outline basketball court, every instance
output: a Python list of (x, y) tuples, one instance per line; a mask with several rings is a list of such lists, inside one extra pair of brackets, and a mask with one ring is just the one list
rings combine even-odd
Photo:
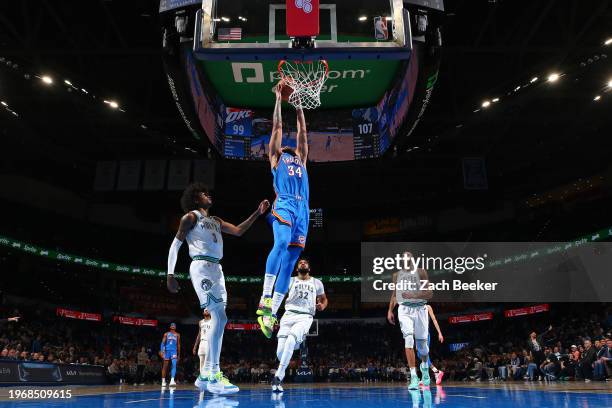
[(222, 397), (201, 393), (189, 386), (180, 385), (175, 389), (161, 390), (156, 386), (134, 387), (129, 386), (73, 388), (73, 398), (68, 400), (13, 401), (6, 399), (6, 393), (3, 389), (3, 406), (31, 408), (65, 405), (112, 408), (124, 407), (161, 408), (176, 408), (197, 407), (224, 408), (240, 406), (258, 408), (271, 407), (276, 408), (309, 406), (314, 408), (333, 407), (343, 408), (390, 407), (452, 407), (456, 408), (485, 407), (514, 408), (518, 406), (531, 407), (574, 407), (605, 408), (612, 406), (612, 384), (518, 384), (508, 384), (500, 383), (475, 385), (462, 383), (452, 383), (419, 390), (408, 390), (404, 383), (387, 385), (370, 384), (362, 385), (334, 383), (326, 384), (288, 385), (282, 394), (271, 394), (268, 385), (244, 386), (238, 394)]

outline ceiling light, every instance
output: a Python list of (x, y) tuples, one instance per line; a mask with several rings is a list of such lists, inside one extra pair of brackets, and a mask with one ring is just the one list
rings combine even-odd
[(72, 83), (68, 80), (64, 80), (64, 83), (67, 85), (72, 86)]
[(367, 20), (367, 16), (361, 16), (357, 19), (360, 21), (365, 21)]
[(392, 17), (388, 16), (384, 19), (386, 19), (386, 21), (391, 21), (392, 19)]
[(593, 99), (594, 101), (598, 101), (602, 98), (601, 97), (600, 95), (596, 95)]
[(41, 79), (45, 84), (49, 85), (53, 83), (53, 79), (49, 76), (45, 75), (41, 77)]
[(612, 79), (610, 79), (607, 84), (608, 89), (609, 88), (612, 88)]
[(490, 106), (491, 102), (487, 100), (486, 100), (480, 105), (484, 108), (486, 108)]
[(608, 38), (604, 43), (605, 45), (609, 45), (612, 44), (612, 38)]
[(495, 98), (491, 100), (493, 101), (492, 102), (496, 103), (497, 102), (499, 101), (499, 98)]
[(533, 77), (530, 81), (530, 83), (533, 83), (537, 81), (538, 79), (538, 77)]
[(117, 109), (119, 105), (118, 104), (118, 103), (114, 101), (110, 101), (109, 105), (114, 109)]
[(222, 21), (227, 22), (231, 21), (230, 20), (229, 18), (225, 17), (221, 17)]
[(556, 73), (552, 73), (548, 76), (547, 80), (552, 83), (557, 81), (560, 77), (560, 74)]
[(2, 101), (0, 103), (1, 104), (6, 107), (8, 106), (6, 102)]

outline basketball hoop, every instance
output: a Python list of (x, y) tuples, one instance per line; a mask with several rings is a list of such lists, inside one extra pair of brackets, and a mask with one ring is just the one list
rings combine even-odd
[(328, 64), (326, 60), (308, 61), (296, 61), (290, 62), (285, 60), (281, 60), (278, 65), (278, 69), (281, 79), (294, 90), (287, 101), (297, 109), (314, 109), (320, 106), (320, 94), (323, 86), (328, 76)]

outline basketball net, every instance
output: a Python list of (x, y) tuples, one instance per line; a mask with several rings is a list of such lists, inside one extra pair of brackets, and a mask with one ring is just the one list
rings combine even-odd
[(327, 61), (323, 60), (311, 61), (291, 61), (281, 60), (278, 67), (281, 78), (287, 86), (291, 87), (293, 91), (289, 97), (288, 102), (297, 109), (315, 109), (321, 105), (320, 96), (322, 88), (326, 81), (328, 76), (328, 66)]

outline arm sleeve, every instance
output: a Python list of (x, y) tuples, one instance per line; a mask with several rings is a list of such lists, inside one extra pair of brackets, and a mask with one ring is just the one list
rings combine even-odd
[(167, 271), (168, 275), (174, 275), (174, 272), (176, 264), (179, 249), (182, 244), (182, 241), (181, 241), (175, 237), (170, 247), (168, 257), (168, 269)]
[(319, 296), (325, 294), (323, 283), (318, 279), (316, 279), (315, 282), (316, 296)]

